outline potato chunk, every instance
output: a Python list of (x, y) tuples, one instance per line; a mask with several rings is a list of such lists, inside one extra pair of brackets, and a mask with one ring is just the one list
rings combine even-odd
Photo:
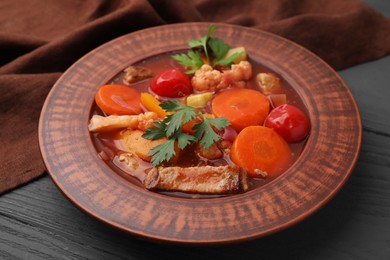
[(139, 130), (127, 130), (121, 134), (121, 139), (124, 145), (132, 152), (140, 158), (145, 161), (150, 162), (151, 158), (148, 154), (151, 149), (156, 146), (161, 144), (166, 141), (166, 138), (162, 138), (157, 140), (151, 140), (143, 138), (142, 136), (144, 132)]
[(257, 73), (256, 79), (263, 93), (263, 94), (267, 95), (279, 93), (280, 91), (280, 80), (277, 76), (272, 73), (259, 73), (258, 75)]

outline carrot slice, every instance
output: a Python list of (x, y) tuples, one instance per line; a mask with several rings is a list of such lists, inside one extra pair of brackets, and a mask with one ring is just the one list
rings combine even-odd
[(218, 93), (212, 101), (212, 111), (216, 117), (224, 117), (228, 119), (234, 129), (238, 132), (248, 126), (255, 125), (262, 125), (269, 112), (270, 107), (268, 98), (257, 90), (248, 89), (235, 88)]
[(142, 109), (140, 103), (140, 93), (136, 89), (123, 85), (104, 85), (100, 87), (95, 96), (95, 101), (101, 110), (109, 115), (117, 114), (115, 115), (130, 115), (142, 113)]
[(164, 118), (167, 116), (167, 112), (163, 109), (160, 107), (160, 103), (153, 95), (149, 93), (144, 92), (142, 93), (141, 94), (141, 101), (142, 105), (148, 110), (157, 113), (157, 114), (160, 118)]
[(194, 119), (183, 125), (182, 130), (184, 132), (188, 134), (194, 134), (195, 132), (196, 131), (192, 129), (195, 125), (201, 122), (202, 121), (198, 118)]
[(230, 156), (232, 161), (236, 164), (242, 167), (253, 177), (261, 177), (259, 174), (259, 170), (267, 173), (269, 177), (274, 177), (286, 170), (292, 162), (293, 154), (287, 142), (273, 130), (273, 129), (261, 126), (251, 126), (242, 130), (238, 135), (233, 143)]

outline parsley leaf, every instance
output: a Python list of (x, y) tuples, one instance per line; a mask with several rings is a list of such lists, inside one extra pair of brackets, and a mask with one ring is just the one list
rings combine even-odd
[(244, 52), (236, 53), (238, 52), (232, 54), (227, 57), (226, 56), (230, 49), (230, 46), (224, 42), (224, 40), (220, 38), (213, 38), (211, 37), (218, 27), (215, 25), (210, 25), (207, 32), (206, 36), (201, 37), (197, 39), (193, 39), (189, 41), (189, 45), (190, 49), (187, 54), (176, 54), (171, 57), (180, 63), (179, 64), (186, 66), (189, 70), (184, 73), (188, 74), (192, 74), (196, 72), (196, 70), (200, 69), (204, 62), (200, 53), (198, 50), (194, 50), (193, 48), (202, 48), (208, 64), (213, 67), (217, 65), (225, 65), (230, 67), (234, 60), (240, 57)]
[(170, 100), (166, 102), (165, 102), (160, 105), (164, 110), (168, 112), (172, 112), (176, 111), (176, 113), (167, 116), (163, 121), (163, 123), (167, 124), (166, 129), (166, 136), (168, 137), (172, 136), (175, 132), (179, 130), (181, 126), (196, 118), (196, 114), (193, 108), (185, 105), (177, 101)]
[(209, 40), (208, 45), (214, 54), (217, 61), (222, 59), (230, 49), (229, 45), (226, 44), (222, 39), (218, 38), (213, 38)]
[(144, 138), (147, 139), (151, 139), (153, 140), (160, 139), (167, 136), (166, 135), (165, 132), (166, 126), (164, 123), (157, 121), (152, 124), (156, 127), (154, 128), (148, 128), (143, 135)]
[(209, 39), (214, 32), (218, 27), (216, 25), (213, 25), (209, 26), (206, 36), (202, 37), (198, 39), (193, 39), (189, 41), (189, 47), (192, 48), (199, 47), (203, 47), (203, 49), (205, 53), (208, 65), (209, 63), (210, 65), (210, 59), (207, 46)]
[(196, 142), (197, 140), (195, 136), (184, 133), (180, 133), (182, 134), (178, 135), (177, 142), (178, 140), (178, 147), (182, 150), (188, 145), (189, 145)]
[[(176, 155), (175, 148), (175, 139), (168, 139), (163, 143), (152, 148), (148, 154), (150, 156), (152, 156), (151, 162), (153, 166), (157, 166), (163, 162), (168, 160)], [(144, 138), (149, 139), (149, 138), (144, 137)]]
[[(166, 112), (175, 112), (165, 117), (162, 121), (154, 122), (154, 128), (148, 128), (142, 136), (144, 138), (152, 140), (156, 140), (164, 137), (168, 138), (165, 142), (152, 148), (147, 155), (152, 156), (151, 164), (155, 167), (165, 161), (168, 161), (176, 155), (175, 148), (175, 143), (182, 150), (189, 145), (198, 142), (207, 149), (214, 143), (220, 139), (220, 136), (216, 133), (214, 129), (221, 130), (230, 124), (225, 118), (208, 118), (194, 108), (181, 103), (176, 100), (170, 100), (159, 104)], [(196, 118), (200, 118), (201, 122), (194, 125), (195, 134), (192, 135), (182, 132), (183, 125)]]
[(212, 127), (213, 126), (219, 130), (221, 130), (229, 125), (229, 122), (224, 118), (210, 118), (204, 117), (201, 123), (197, 124), (194, 126), (194, 130), (196, 131), (194, 135), (200, 142), (204, 147), (206, 149), (210, 148), (212, 144), (219, 140), (220, 136), (216, 133)]
[(225, 65), (230, 66), (236, 58), (240, 57), (243, 53), (244, 52), (235, 53), (225, 58), (226, 55), (230, 49), (229, 45), (226, 44), (222, 39), (218, 38), (213, 38), (209, 40), (208, 44), (213, 52), (215, 56), (215, 61), (213, 65), (213, 66), (218, 65)]
[(218, 64), (230, 66), (236, 58), (240, 57), (243, 53), (244, 52), (238, 52), (240, 53), (235, 53), (231, 55), (224, 59), (216, 61), (217, 62), (213, 65), (218, 65)]
[(187, 70), (186, 74), (192, 74), (204, 64), (199, 53), (192, 50), (191, 50), (186, 54), (178, 54), (170, 56), (181, 64), (187, 67), (193, 69), (188, 71)]

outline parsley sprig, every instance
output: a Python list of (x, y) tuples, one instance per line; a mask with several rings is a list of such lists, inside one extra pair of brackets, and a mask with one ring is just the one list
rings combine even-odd
[[(192, 74), (201, 67), (204, 63), (200, 52), (194, 49), (200, 47), (204, 50), (203, 51), (206, 58), (206, 62), (213, 67), (217, 65), (223, 65), (230, 66), (236, 58), (237, 58), (243, 53), (235, 53), (227, 57), (225, 57), (229, 50), (230, 50), (230, 46), (223, 41), (225, 40), (218, 38), (211, 38), (212, 35), (218, 27), (215, 25), (210, 25), (206, 35), (198, 39), (193, 39), (189, 41), (189, 46), (191, 49), (185, 54), (177, 54), (172, 56), (172, 58), (179, 62), (182, 65), (191, 68), (185, 73)], [(211, 57), (212, 53), (214, 56), (213, 60)]]
[[(164, 137), (168, 138), (165, 142), (152, 148), (147, 155), (152, 156), (151, 164), (155, 167), (159, 165), (163, 162), (169, 160), (176, 155), (175, 147), (177, 142), (178, 148), (182, 150), (189, 145), (199, 142), (206, 149), (210, 148), (212, 144), (219, 140), (220, 136), (216, 133), (214, 129), (221, 130), (228, 126), (230, 122), (225, 118), (209, 118), (194, 108), (181, 103), (176, 100), (170, 100), (159, 104), (166, 112), (174, 112), (162, 120), (154, 122), (154, 128), (148, 128), (142, 136), (144, 138), (152, 140), (156, 140)], [(192, 136), (182, 131), (183, 125), (197, 118), (201, 121), (193, 126), (195, 132)]]

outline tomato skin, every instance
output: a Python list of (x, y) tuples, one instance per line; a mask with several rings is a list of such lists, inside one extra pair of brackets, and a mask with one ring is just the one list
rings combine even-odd
[(165, 71), (158, 74), (152, 78), (150, 87), (153, 92), (158, 95), (164, 97), (177, 98), (186, 96), (192, 93), (193, 89), (189, 77), (179, 69), (172, 69)]
[(264, 122), (264, 126), (268, 127), (273, 129), (288, 142), (297, 142), (303, 140), (308, 134), (310, 130), (310, 126), (309, 121), (307, 117), (303, 111), (292, 105), (286, 104), (277, 107), (271, 111)]

